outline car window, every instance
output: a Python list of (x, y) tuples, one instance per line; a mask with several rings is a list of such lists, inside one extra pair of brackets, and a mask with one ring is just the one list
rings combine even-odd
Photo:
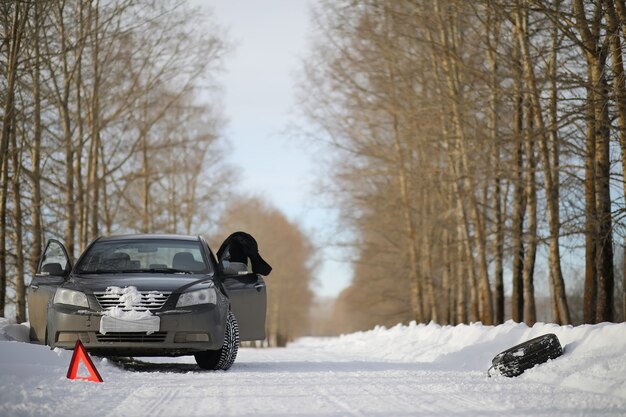
[(166, 273), (205, 273), (210, 272), (210, 268), (205, 261), (202, 252), (200, 241), (165, 240), (147, 239), (145, 240), (127, 240), (95, 242), (82, 257), (77, 266), (77, 273), (155, 272)]
[(61, 245), (55, 241), (51, 241), (48, 245), (43, 257), (40, 267), (41, 271), (49, 272), (54, 269), (54, 270), (63, 271), (67, 270), (67, 258), (63, 249)]

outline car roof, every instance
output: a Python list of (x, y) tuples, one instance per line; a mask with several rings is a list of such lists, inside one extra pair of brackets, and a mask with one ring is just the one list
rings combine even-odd
[(199, 236), (186, 235), (170, 234), (127, 234), (125, 235), (116, 235), (104, 237), (101, 237), (97, 240), (102, 241), (107, 241), (130, 240), (170, 240), (193, 241), (199, 241)]

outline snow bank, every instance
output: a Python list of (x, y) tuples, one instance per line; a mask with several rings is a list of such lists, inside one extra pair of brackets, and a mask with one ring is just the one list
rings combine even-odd
[(30, 342), (30, 337), (29, 335), (30, 331), (30, 325), (28, 322), (20, 324), (12, 324), (5, 318), (0, 318), (0, 340), (6, 340), (22, 342)]
[[(39, 383), (48, 380), (48, 382), (60, 379), (65, 380), (65, 376), (72, 354), (72, 350), (56, 349), (52, 350), (46, 346), (28, 343), (28, 336), (29, 330), (28, 323), (18, 324), (12, 324), (5, 318), (0, 318), (0, 388), (10, 380), (21, 381), (27, 377), (36, 377)], [(96, 363), (107, 363), (106, 359), (96, 359)], [(16, 340), (15, 334), (22, 340)]]
[(427, 325), (412, 323), (408, 326), (398, 325), (391, 328), (377, 327), (373, 330), (345, 335), (335, 338), (304, 338), (289, 346), (320, 350), (326, 350), (351, 354), (361, 360), (376, 360), (423, 363), (425, 368), (446, 371), (468, 370), (486, 372), (494, 356), (500, 352), (532, 338), (549, 333), (556, 334), (564, 349), (564, 356), (525, 372), (520, 378), (528, 380), (626, 398), (626, 323), (615, 324), (611, 323), (576, 326), (560, 326), (553, 324), (538, 323), (531, 327), (510, 321), (500, 326), (485, 326), (479, 323), (467, 325), (443, 326), (432, 323)]

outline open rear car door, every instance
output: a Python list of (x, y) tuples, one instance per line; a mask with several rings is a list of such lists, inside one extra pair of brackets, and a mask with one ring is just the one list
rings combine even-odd
[(241, 341), (261, 340), (265, 339), (265, 329), (267, 298), (266, 287), (263, 277), (269, 275), (272, 269), (260, 256), (256, 240), (250, 235), (243, 232), (236, 232), (226, 239), (216, 254), (220, 265), (222, 282), (228, 293), (231, 303), (231, 308), (238, 322)]
[(31, 341), (41, 343), (45, 343), (48, 304), (53, 297), (59, 285), (62, 285), (71, 270), (71, 264), (64, 245), (57, 240), (52, 239), (48, 241), (37, 270), (27, 290), (28, 312), (31, 329), (30, 334)]

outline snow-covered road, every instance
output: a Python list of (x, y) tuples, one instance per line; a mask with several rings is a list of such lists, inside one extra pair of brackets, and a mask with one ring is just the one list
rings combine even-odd
[[(193, 358), (147, 358), (132, 362), (93, 358), (105, 383), (70, 381), (64, 377), (72, 353), (11, 341), (0, 341), (0, 416), (282, 416), (561, 416), (626, 416), (626, 324), (587, 326), (577, 328), (540, 325), (531, 328), (509, 323), (498, 327), (475, 326), (401, 326), (327, 339), (305, 339), (284, 349), (241, 349), (236, 363), (229, 372), (205, 372), (196, 367)], [(556, 332), (565, 348), (564, 356), (527, 372), (519, 378), (487, 377), (485, 372), (492, 357), (501, 350), (537, 334)]]

